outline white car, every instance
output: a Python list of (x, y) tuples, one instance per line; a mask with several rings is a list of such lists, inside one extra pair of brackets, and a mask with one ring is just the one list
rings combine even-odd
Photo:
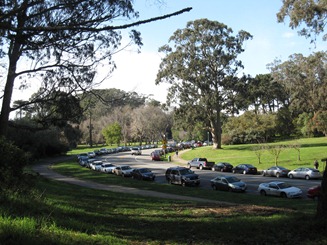
[(141, 149), (138, 147), (132, 147), (131, 150), (131, 154), (134, 155), (141, 155), (142, 153)]
[(100, 171), (102, 163), (104, 162), (101, 161), (95, 161), (90, 164), (91, 169), (96, 171)]
[(113, 170), (117, 167), (113, 164), (108, 162), (104, 162), (101, 167), (101, 170), (99, 171), (106, 173), (111, 173), (109, 174), (113, 173)]
[(276, 181), (275, 182), (263, 183), (260, 184), (258, 188), (259, 193), (264, 196), (269, 195), (275, 196), (279, 196), (283, 198), (295, 198), (302, 197), (302, 190), (296, 187), (294, 187), (284, 182), (280, 182)]
[(118, 175), (119, 177), (119, 175), (123, 177), (131, 176), (132, 172), (134, 169), (127, 165), (122, 165), (124, 166), (117, 166), (114, 170), (114, 174)]

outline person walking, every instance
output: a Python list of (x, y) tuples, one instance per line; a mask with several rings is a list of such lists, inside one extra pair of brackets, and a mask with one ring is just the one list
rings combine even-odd
[(317, 160), (316, 161), (315, 159), (314, 164), (315, 169), (318, 169), (319, 168), (319, 164)]

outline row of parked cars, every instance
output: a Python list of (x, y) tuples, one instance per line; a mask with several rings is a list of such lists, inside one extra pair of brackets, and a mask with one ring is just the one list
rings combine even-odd
[[(302, 197), (303, 193), (301, 189), (290, 185), (282, 181), (271, 181), (273, 182), (263, 183), (259, 184), (258, 188), (258, 192), (263, 196), (271, 195), (272, 196), (278, 196), (284, 198), (298, 198)], [(168, 183), (172, 184), (176, 184), (184, 186), (188, 185), (199, 186), (200, 184), (200, 179), (198, 175), (188, 168), (184, 167), (171, 167), (166, 170), (165, 176)], [(225, 175), (221, 174), (216, 177), (210, 181), (211, 186), (213, 190), (217, 190), (233, 192), (245, 192), (247, 188), (247, 184), (235, 176)], [(316, 199), (319, 196), (320, 186), (316, 186), (318, 187), (313, 187), (308, 190), (307, 195), (310, 198)]]
[[(270, 176), (280, 178), (278, 177), (298, 178), (302, 178), (307, 180), (312, 179), (320, 179), (322, 176), (319, 170), (314, 168), (308, 167), (300, 167), (293, 170), (291, 170), (281, 166), (273, 166), (267, 169), (263, 170), (262, 170), (261, 174), (264, 176)], [(228, 172), (246, 174), (257, 174), (259, 173), (257, 169), (257, 168), (250, 164), (240, 164), (234, 167), (233, 165), (227, 162), (221, 162), (214, 164), (211, 169), (213, 171)]]

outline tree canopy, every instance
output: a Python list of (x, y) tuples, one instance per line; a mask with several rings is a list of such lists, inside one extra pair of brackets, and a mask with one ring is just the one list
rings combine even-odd
[[(0, 135), (6, 136), (9, 117), (9, 113), (13, 110), (10, 106), (14, 87), (19, 78), (21, 88), (27, 87), (38, 79), (42, 82), (41, 86), (45, 92), (51, 93), (58, 90), (71, 94), (87, 90), (92, 87), (98, 64), (108, 65), (108, 74), (116, 67), (112, 59), (113, 53), (117, 51), (121, 45), (122, 36), (120, 30), (177, 15), (192, 9), (190, 8), (184, 9), (174, 13), (141, 21), (133, 22), (138, 16), (138, 12), (133, 9), (133, 0), (110, 0), (96, 1), (82, 0), (78, 1), (70, 0), (65, 1), (57, 0), (32, 1), (26, 0), (14, 1), (10, 0), (3, 0), (0, 6), (0, 57), (3, 64), (1, 71), (4, 75), (5, 81), (3, 93), (0, 97), (2, 101), (0, 117)], [(142, 43), (139, 31), (131, 29), (130, 34), (130, 41), (140, 47)], [(115, 20), (118, 25), (114, 25)]]
[(233, 90), (234, 85), (240, 80), (237, 76), (240, 69), (243, 68), (241, 61), (237, 59), (237, 56), (244, 51), (243, 46), (243, 42), (253, 37), (246, 31), (239, 31), (234, 37), (232, 29), (222, 23), (205, 19), (196, 20), (188, 22), (185, 29), (179, 29), (170, 37), (169, 42), (173, 43), (172, 47), (167, 44), (161, 47), (159, 51), (163, 52), (167, 55), (162, 60), (159, 71), (157, 75), (156, 83), (168, 82), (172, 85), (169, 90), (167, 100), (167, 105), (177, 103), (176, 114), (194, 121), (202, 121), (204, 127), (207, 127), (211, 132), (215, 148), (221, 148), (221, 124), (220, 113), (224, 110), (231, 110), (235, 108), (235, 94)]

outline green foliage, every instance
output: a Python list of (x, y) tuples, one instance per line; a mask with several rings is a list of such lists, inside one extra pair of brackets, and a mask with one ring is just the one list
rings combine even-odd
[(102, 132), (107, 144), (110, 145), (115, 144), (119, 145), (121, 141), (122, 137), (122, 133), (121, 131), (122, 129), (119, 123), (114, 123), (110, 125), (109, 125), (105, 128), (104, 128)]
[(28, 155), (23, 151), (3, 137), (0, 137), (0, 157), (1, 155), (0, 162), (0, 190), (13, 189), (19, 189), (19, 185), (23, 182), (23, 169), (28, 163)]
[(271, 113), (272, 114), (257, 114), (251, 111), (247, 111), (239, 117), (232, 117), (228, 118), (227, 122), (224, 124), (223, 129), (224, 134), (228, 135), (233, 140), (229, 143), (237, 144), (244, 143), (255, 143), (255, 142), (259, 143), (268, 142), (275, 135), (276, 119), (276, 115)]
[(172, 46), (166, 45), (158, 50), (166, 54), (160, 65), (160, 69), (157, 75), (156, 84), (164, 82), (171, 84), (168, 94), (167, 105), (177, 103), (178, 107), (175, 110), (175, 117), (186, 120), (190, 125), (196, 122), (201, 122), (203, 126), (209, 128), (212, 133), (214, 143), (217, 148), (221, 148), (221, 122), (220, 113), (223, 111), (235, 111), (236, 96), (235, 83), (245, 83), (246, 79), (237, 77), (238, 71), (243, 68), (242, 63), (236, 57), (245, 50), (243, 48), (243, 43), (252, 37), (248, 32), (240, 31), (234, 36), (232, 29), (223, 24), (216, 21), (211, 21), (207, 19), (201, 19), (188, 22), (185, 29), (178, 29), (168, 40), (174, 44)]
[[(315, 40), (316, 35), (319, 35), (320, 33), (324, 33), (326, 24), (326, 18), (325, 18), (327, 10), (327, 5), (326, 1), (322, 0), (318, 0), (314, 1), (310, 0), (303, 0), (299, 1), (289, 0), (284, 0), (283, 5), (277, 15), (279, 22), (284, 22), (286, 18), (289, 22), (289, 26), (293, 29), (306, 25), (307, 27), (302, 29), (299, 34)], [(324, 34), (324, 39), (326, 39), (326, 34)]]

